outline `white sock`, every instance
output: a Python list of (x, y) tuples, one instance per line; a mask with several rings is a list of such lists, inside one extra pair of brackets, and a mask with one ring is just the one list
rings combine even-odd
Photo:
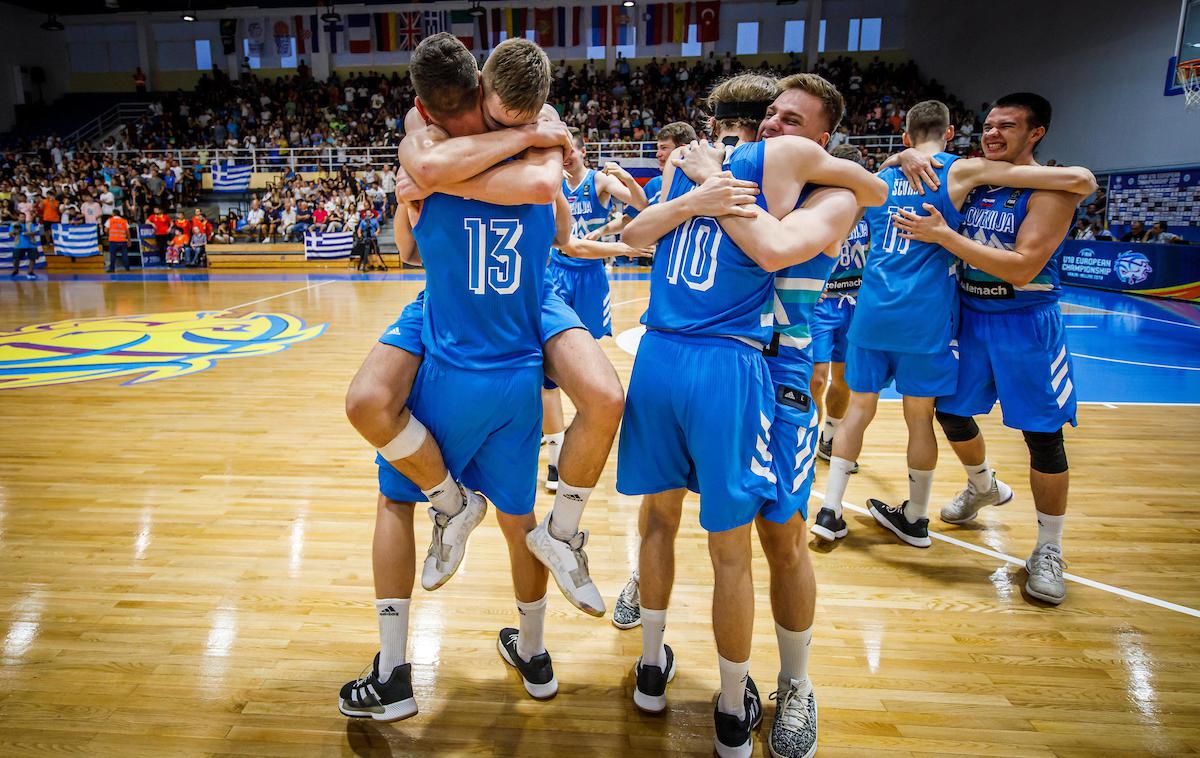
[(1037, 549), (1047, 544), (1053, 544), (1061, 552), (1066, 515), (1055, 516), (1046, 514), (1037, 511), (1038, 530)]
[(930, 495), (934, 474), (934, 470), (924, 471), (908, 468), (909, 484), (909, 500), (904, 512), (906, 520), (911, 524), (927, 516)]
[(843, 510), (842, 502), (844, 498), (850, 475), (854, 462), (836, 456), (832, 456), (829, 463), (829, 470), (825, 500), (823, 506), (834, 511), (835, 515), (840, 518)]
[(833, 440), (836, 430), (842, 419), (833, 417), (827, 415), (821, 432), (821, 440), (825, 442), (830, 442)]
[(449, 516), (457, 515), (465, 506), (466, 502), (465, 496), (460, 486), (448, 471), (446, 477), (442, 483), (428, 490), (422, 490), (433, 508)]
[(730, 661), (718, 655), (721, 684), (721, 692), (717, 707), (720, 712), (735, 716), (740, 719), (745, 717), (744, 703), (746, 687), (750, 666), (749, 660), (740, 663)]
[(545, 436), (549, 458), (549, 465), (557, 467), (558, 466), (561, 449), (565, 436), (565, 431), (552, 434), (543, 435)]
[(517, 642), (517, 651), (519, 656), (527, 662), (534, 656), (545, 652), (544, 639), (544, 626), (547, 603), (547, 595), (539, 600), (529, 603), (516, 602), (519, 614), (519, 634)]
[(642, 623), (641, 627), (643, 644), (642, 661), (643, 665), (651, 665), (661, 667), (665, 666), (666, 658), (664, 643), (667, 609), (657, 610), (640, 607)]
[(776, 631), (781, 664), (778, 682), (780, 689), (785, 688), (792, 679), (800, 683), (801, 694), (806, 695), (811, 686), (808, 677), (807, 669), (813, 630), (812, 626), (802, 631), (791, 631), (776, 623), (775, 627)]
[(991, 487), (993, 473), (989, 463), (986, 458), (980, 465), (963, 465), (969, 480), (977, 493), (985, 493), (989, 491)]
[(381, 683), (385, 683), (389, 678), (394, 668), (406, 663), (406, 649), (409, 611), (411, 599), (384, 598), (375, 600), (378, 621), (380, 644), (379, 677)]
[(549, 525), (549, 530), (552, 536), (562, 540), (569, 540), (578, 532), (582, 515), (593, 488), (576, 487), (561, 480), (557, 491)]

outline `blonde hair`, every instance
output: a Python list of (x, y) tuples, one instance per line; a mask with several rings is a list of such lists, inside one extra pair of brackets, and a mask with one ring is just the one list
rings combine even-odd
[(537, 44), (522, 38), (511, 38), (500, 43), (489, 56), (482, 70), (485, 92), (496, 94), (505, 109), (522, 114), (537, 114), (546, 102), (552, 78), (550, 62), (544, 51)]
[[(772, 77), (755, 73), (743, 73), (724, 80), (714, 86), (705, 101), (706, 108), (715, 114), (719, 104), (746, 102), (769, 102), (775, 99), (780, 91), (778, 81)], [(714, 118), (716, 132), (748, 130), (756, 130), (765, 116), (765, 106), (763, 112), (755, 117), (743, 116), (731, 118)]]
[(818, 75), (810, 73), (799, 73), (782, 78), (778, 83), (781, 92), (796, 89), (806, 92), (822, 101), (822, 112), (826, 118), (827, 124), (827, 131), (831, 133), (836, 131), (845, 111), (845, 102), (843, 96), (832, 83)]

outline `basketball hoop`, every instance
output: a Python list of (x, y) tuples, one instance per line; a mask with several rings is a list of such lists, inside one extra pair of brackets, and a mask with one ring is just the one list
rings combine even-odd
[(1200, 58), (1178, 63), (1177, 68), (1177, 76), (1184, 93), (1186, 108), (1190, 111), (1200, 109)]

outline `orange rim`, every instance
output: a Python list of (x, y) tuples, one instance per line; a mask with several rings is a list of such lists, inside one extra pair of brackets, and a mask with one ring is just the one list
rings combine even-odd
[(1177, 63), (1177, 72), (1189, 76), (1195, 76), (1200, 74), (1200, 58), (1199, 58)]

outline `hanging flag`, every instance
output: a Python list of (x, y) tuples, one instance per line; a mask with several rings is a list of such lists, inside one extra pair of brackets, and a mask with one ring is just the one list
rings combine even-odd
[(304, 26), (303, 16), (299, 15), (294, 15), (293, 20), (295, 34), (297, 54), (300, 55), (306, 54), (306, 50), (309, 43), (309, 37), (312, 33)]
[(554, 45), (558, 47), (564, 47), (568, 45), (567, 41), (568, 37), (566, 7), (560, 6), (554, 9), (555, 15), (555, 22), (554, 26), (555, 36)]
[(52, 225), (52, 238), (54, 246), (54, 254), (72, 257), (85, 257), (100, 255), (98, 235), (98, 227), (92, 224), (82, 225), (66, 225), (57, 223)]
[(582, 43), (582, 6), (574, 6), (572, 9), (572, 25), (571, 30), (570, 45), (577, 46)]
[(501, 8), (494, 8), (491, 12), (491, 35), (490, 46), (495, 47), (499, 42), (500, 33), (505, 29), (505, 14)]
[(376, 49), (382, 52), (389, 52), (397, 49), (396, 25), (396, 13), (374, 13)]
[(513, 10), (507, 7), (502, 9), (505, 37), (506, 39), (515, 37), (514, 28), (515, 30)]
[(450, 11), (450, 25), (451, 33), (460, 39), (467, 48), (473, 50), (475, 45), (475, 29), (474, 18), (469, 11), (463, 10)]
[(349, 52), (353, 54), (365, 54), (371, 52), (371, 19), (369, 14), (349, 14), (347, 18), (347, 42)]
[(413, 51), (423, 37), (422, 13), (418, 11), (402, 12), (397, 14), (397, 49), (405, 51)]
[(535, 42), (543, 48), (555, 45), (554, 25), (555, 9), (551, 8), (536, 8), (534, 14)]
[(354, 246), (354, 231), (329, 232), (313, 231), (306, 231), (304, 235), (304, 249), (306, 259), (332, 259), (349, 258)]
[(266, 36), (266, 26), (262, 19), (254, 18), (246, 21), (246, 38), (249, 42), (249, 57), (261, 57)]
[(278, 55), (282, 58), (292, 56), (292, 39), (291, 28), (287, 19), (276, 19), (272, 24), (272, 32)]
[(697, 42), (716, 42), (719, 38), (719, 20), (720, 4), (719, 0), (707, 0), (696, 4)]
[(224, 18), (219, 20), (219, 29), (222, 45), (223, 54), (230, 55), (236, 52), (237, 22), (237, 18)]
[(315, 54), (320, 52), (320, 27), (318, 23), (318, 18), (316, 14), (308, 16), (309, 20), (308, 30), (305, 34), (311, 43), (311, 52)]
[(445, 11), (424, 11), (423, 24), (423, 30), (426, 37), (439, 33), (449, 31), (449, 12)]
[(526, 32), (530, 29), (530, 26), (527, 9), (523, 8), (518, 8), (513, 11), (515, 36), (523, 38), (526, 36)]
[(477, 17), (479, 28), (480, 49), (489, 49), (493, 46), (491, 40), (489, 25), (489, 15), (485, 12)]
[(608, 10), (607, 6), (593, 6), (591, 10), (591, 46), (603, 46), (607, 45)]
[(688, 28), (692, 22), (691, 17), (691, 2), (686, 2), (682, 3), (672, 3), (671, 35), (670, 42), (684, 43), (688, 41)]
[(213, 192), (221, 192), (245, 191), (248, 189), (253, 171), (253, 166), (249, 164), (238, 165), (231, 162), (220, 162), (212, 164), (211, 168)]
[[(329, 48), (330, 55), (334, 55), (338, 53), (338, 39), (344, 31), (344, 25), (337, 21), (325, 22), (324, 29), (328, 36)], [(317, 52), (316, 46), (314, 42), (314, 52)]]
[(613, 5), (610, 11), (611, 25), (610, 41), (614, 45), (628, 45), (628, 27), (630, 20), (629, 16), (624, 7), (619, 5)]

